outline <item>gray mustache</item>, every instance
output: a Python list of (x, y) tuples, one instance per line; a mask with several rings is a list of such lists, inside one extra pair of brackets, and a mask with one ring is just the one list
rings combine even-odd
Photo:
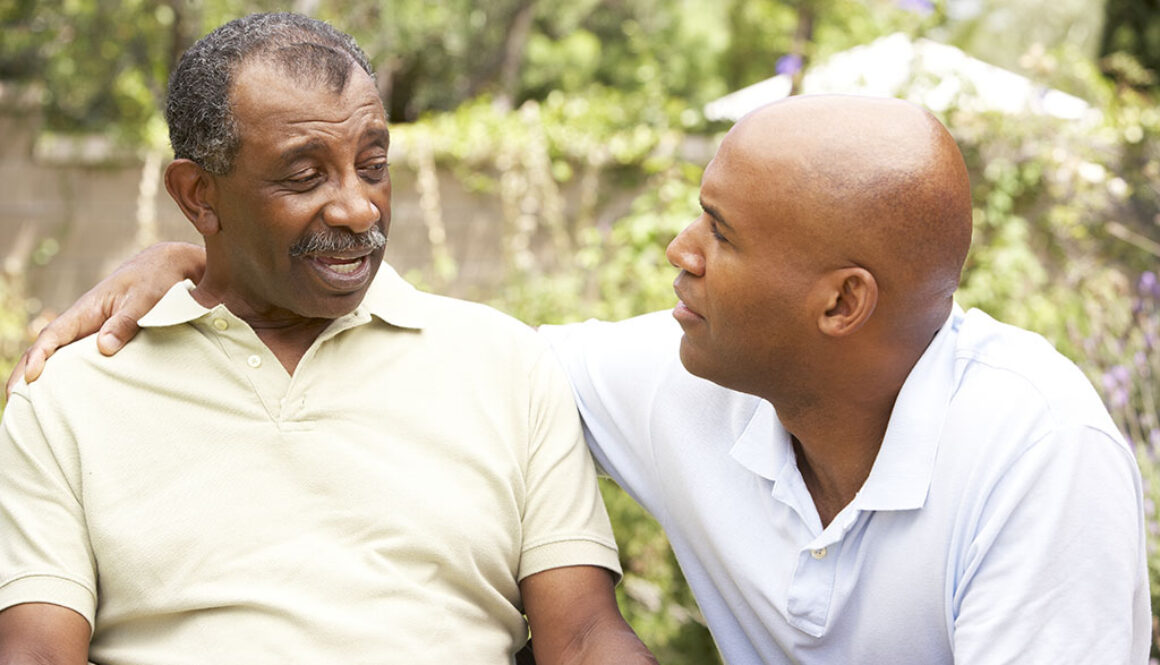
[(358, 234), (346, 231), (334, 230), (316, 233), (301, 239), (290, 248), (290, 255), (295, 257), (310, 254), (322, 254), (343, 252), (353, 250), (377, 250), (385, 246), (387, 240), (385, 235), (377, 225), (365, 232)]

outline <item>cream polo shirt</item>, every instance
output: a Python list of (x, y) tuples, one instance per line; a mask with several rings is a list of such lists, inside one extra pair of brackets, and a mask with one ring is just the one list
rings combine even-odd
[(769, 402), (691, 376), (679, 362), (680, 329), (668, 311), (619, 322), (545, 328), (572, 381), (595, 458), (662, 525), (723, 656), (728, 665), (1146, 665), (1151, 633), (1141, 479), (1132, 453), (1085, 376), (1038, 335), (996, 322), (981, 311), (956, 309), (909, 374), (897, 398), (882, 445), (867, 480), (853, 501), (824, 528), (797, 466), (791, 440)]
[(90, 659), (103, 665), (306, 663), (506, 663), (527, 638), (517, 581), (552, 567), (587, 564), (619, 572), (616, 549), (566, 381), (555, 359), (531, 329), (487, 307), (416, 292), (385, 265), (360, 307), (325, 329), (290, 376), (248, 326), (220, 305), (208, 311), (192, 300), (189, 282), (176, 285), (144, 319), (140, 335), (113, 359), (100, 356), (92, 338), (59, 350), (36, 383), (16, 387), (0, 430), (0, 608), (35, 601), (67, 605), (94, 625)]

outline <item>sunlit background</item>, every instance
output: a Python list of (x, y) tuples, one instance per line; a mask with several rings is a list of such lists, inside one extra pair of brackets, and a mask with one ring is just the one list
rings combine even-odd
[[(197, 239), (158, 181), (169, 154), (161, 106), (168, 74), (183, 50), (209, 29), (246, 12), (290, 9), (327, 20), (356, 36), (376, 68), (378, 86), (392, 119), (391, 170), (395, 188), (389, 259), (413, 281), (431, 290), (486, 301), (531, 323), (624, 317), (674, 304), (663, 247), (694, 215), (699, 177), (724, 129), (753, 105), (793, 94), (828, 91), (901, 96), (928, 106), (948, 125), (966, 155), (974, 186), (975, 240), (958, 301), (1044, 334), (1088, 373), (1138, 455), (1146, 483), (1154, 609), (1160, 560), (1154, 502), (1160, 497), (1160, 350), (1160, 111), (1160, 15), (1153, 0), (401, 0), (267, 2), (154, 0), (5, 0), (0, 6), (0, 370), (5, 376), (20, 350), (48, 320), (126, 257), (158, 239)], [(663, 663), (715, 663), (716, 652), (660, 530), (613, 486), (605, 486), (627, 573), (618, 591), (627, 617)]]

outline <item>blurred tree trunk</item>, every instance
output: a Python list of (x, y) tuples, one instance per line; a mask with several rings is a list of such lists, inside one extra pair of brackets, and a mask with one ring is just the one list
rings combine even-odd
[(535, 12), (535, 0), (525, 0), (517, 9), (508, 29), (503, 52), (503, 58), (500, 65), (499, 90), (497, 101), (509, 108), (513, 105), (520, 83), (520, 72), (526, 44), (530, 34)]
[(798, 7), (797, 18), (797, 24), (794, 35), (791, 54), (797, 57), (798, 65), (792, 76), (790, 95), (794, 95), (800, 92), (801, 83), (808, 60), (808, 52), (813, 39), (816, 14), (816, 8), (812, 2), (804, 2)]
[(512, 9), (505, 21), (504, 38), (501, 44), (496, 47), (484, 65), (472, 77), (467, 90), (467, 97), (474, 97), (490, 86), (496, 85), (496, 103), (502, 107), (510, 109), (518, 91), (520, 67), (523, 61), (524, 50), (532, 27), (536, 6), (536, 0), (519, 0)]
[[(1160, 6), (1160, 0), (1107, 0), (1104, 9), (1104, 24), (1100, 42), (1099, 55), (1105, 59), (1105, 71), (1117, 77), (1121, 82), (1137, 87), (1160, 87)], [(1133, 71), (1129, 64), (1110, 61), (1105, 57), (1121, 52), (1130, 55), (1149, 72)]]

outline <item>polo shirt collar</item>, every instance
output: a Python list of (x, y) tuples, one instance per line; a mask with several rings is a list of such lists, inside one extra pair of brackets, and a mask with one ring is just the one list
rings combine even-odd
[[(938, 444), (953, 388), (955, 336), (964, 311), (957, 305), (909, 374), (896, 400), (882, 445), (869, 476), (852, 504), (859, 510), (904, 510), (920, 508), (925, 501), (933, 473)], [(771, 404), (759, 399), (757, 408), (729, 452), (732, 457), (751, 472), (776, 483), (798, 473), (790, 435), (781, 425)]]
[(212, 310), (205, 308), (192, 297), (191, 292), (196, 286), (191, 280), (186, 279), (172, 286), (157, 304), (138, 321), (138, 325), (143, 328), (157, 328), (173, 326), (193, 321), (209, 314)]
[(416, 330), (424, 328), (428, 324), (427, 300), (424, 295), (403, 279), (390, 264), (383, 262), (360, 307), (365, 309), (372, 315), (393, 326)]
[(766, 479), (776, 481), (782, 473), (786, 465), (795, 463), (790, 436), (780, 423), (771, 404), (763, 399), (758, 399), (757, 407), (748, 423), (730, 450), (730, 455), (746, 469)]
[[(401, 278), (391, 266), (384, 261), (360, 305), (348, 316), (354, 318), (356, 322), (368, 321), (373, 316), (393, 326), (418, 330), (424, 327), (428, 319), (424, 300), (421, 293)], [(205, 308), (192, 297), (191, 292), (195, 287), (192, 281), (185, 280), (174, 285), (152, 309), (137, 322), (140, 326), (146, 328), (172, 326), (190, 322), (211, 314), (214, 310)]]

